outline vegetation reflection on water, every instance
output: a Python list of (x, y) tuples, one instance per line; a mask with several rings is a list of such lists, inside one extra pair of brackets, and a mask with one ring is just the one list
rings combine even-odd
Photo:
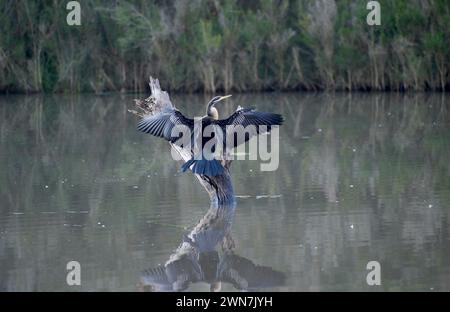
[[(424, 94), (407, 95), (323, 94), (251, 94), (235, 96), (233, 100), (220, 106), (224, 114), (230, 114), (239, 104), (282, 113), (287, 120), (280, 130), (280, 168), (273, 172), (260, 172), (258, 161), (235, 161), (231, 169), (235, 191), (238, 195), (231, 232), (235, 243), (233, 254), (287, 277), (286, 281), (275, 283), (264, 290), (450, 290), (449, 212), (450, 206), (450, 144), (449, 101), (444, 95)], [(135, 131), (136, 119), (127, 111), (136, 95), (81, 96), (7, 96), (0, 99), (0, 290), (137, 290), (142, 271), (163, 265), (179, 246), (186, 243), (186, 235), (208, 211), (209, 197), (191, 175), (178, 173), (180, 164), (172, 160), (167, 143)], [(174, 103), (192, 116), (202, 115), (206, 97), (194, 95), (173, 96)], [(66, 285), (66, 263), (74, 259), (81, 263), (82, 284), (79, 288)], [(382, 286), (366, 285), (366, 264), (372, 260), (380, 261), (382, 268)], [(191, 284), (189, 290), (210, 290), (214, 282)], [(228, 254), (225, 250), (211, 258), (219, 262)], [(222, 284), (222, 290), (234, 290), (236, 285)]]

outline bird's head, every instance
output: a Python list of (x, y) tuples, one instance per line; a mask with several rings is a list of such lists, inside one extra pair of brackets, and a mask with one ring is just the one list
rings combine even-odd
[(232, 96), (233, 95), (228, 95), (224, 96), (216, 96), (212, 98), (209, 102), (207, 106), (207, 114), (208, 116), (213, 118), (214, 119), (218, 119), (218, 112), (214, 105), (221, 101), (226, 99)]

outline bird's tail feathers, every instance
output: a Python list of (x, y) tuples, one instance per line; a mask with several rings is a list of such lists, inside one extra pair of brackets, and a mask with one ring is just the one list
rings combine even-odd
[(215, 159), (210, 160), (204, 159), (195, 160), (194, 158), (189, 159), (186, 163), (182, 165), (181, 170), (184, 172), (189, 168), (192, 166), (191, 170), (192, 168), (193, 173), (201, 175), (212, 176), (216, 176), (221, 174), (225, 171), (223, 167), (219, 161)]
[(191, 158), (191, 159), (187, 161), (187, 162), (183, 164), (181, 168), (182, 172), (184, 172), (188, 169), (190, 168), (190, 167), (194, 162), (195, 161), (194, 158)]

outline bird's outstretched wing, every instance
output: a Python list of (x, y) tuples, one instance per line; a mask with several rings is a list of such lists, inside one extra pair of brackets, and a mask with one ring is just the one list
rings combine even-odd
[(224, 254), (217, 268), (217, 276), (220, 281), (232, 284), (237, 290), (253, 290), (283, 286), (285, 284), (286, 276), (283, 272), (277, 271), (270, 267), (258, 265), (246, 258), (231, 253), (231, 254)]
[(194, 125), (194, 120), (186, 117), (179, 111), (175, 109), (167, 109), (159, 113), (152, 115), (144, 116), (144, 118), (138, 123), (137, 127), (140, 131), (151, 134), (155, 136), (163, 138), (171, 142), (175, 142), (180, 136), (173, 135), (172, 131), (175, 126), (186, 126), (192, 132)]
[(281, 115), (267, 112), (262, 112), (258, 111), (253, 108), (243, 108), (239, 107), (229, 118), (216, 121), (216, 124), (220, 125), (226, 136), (226, 140), (234, 140), (233, 148), (249, 140), (254, 136), (271, 131), (274, 126), (278, 126), (282, 124), (284, 120)]
[(173, 285), (168, 279), (165, 268), (164, 266), (159, 266), (155, 268), (148, 269), (142, 272), (140, 278), (141, 285), (145, 287), (152, 286), (151, 291), (164, 291), (173, 290)]

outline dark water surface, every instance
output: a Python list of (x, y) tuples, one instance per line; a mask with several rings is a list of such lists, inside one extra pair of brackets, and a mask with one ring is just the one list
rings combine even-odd
[[(450, 99), (439, 94), (392, 95), (257, 94), (234, 96), (231, 101), (218, 106), (222, 116), (230, 114), (239, 104), (284, 114), (286, 121), (280, 131), (280, 168), (272, 173), (259, 171), (259, 161), (235, 161), (231, 169), (235, 191), (239, 196), (231, 229), (237, 256), (287, 275), (286, 284), (265, 289), (295, 291), (341, 290), (345, 291), (450, 290)], [(128, 95), (78, 96), (0, 96), (0, 291), (119, 291), (136, 291), (141, 270), (164, 264), (183, 239), (183, 235), (196, 225), (209, 208), (209, 197), (190, 173), (179, 174), (180, 164), (172, 160), (167, 142), (135, 131), (136, 118), (127, 111), (135, 96)], [(176, 105), (190, 116), (203, 115), (206, 97), (177, 95), (172, 98)], [(381, 264), (382, 285), (369, 287), (366, 282), (366, 264), (373, 259)], [(81, 265), (81, 287), (66, 285), (66, 263), (76, 259)], [(207, 283), (190, 285), (190, 290), (210, 290)], [(223, 282), (222, 290), (234, 290), (235, 286)]]

